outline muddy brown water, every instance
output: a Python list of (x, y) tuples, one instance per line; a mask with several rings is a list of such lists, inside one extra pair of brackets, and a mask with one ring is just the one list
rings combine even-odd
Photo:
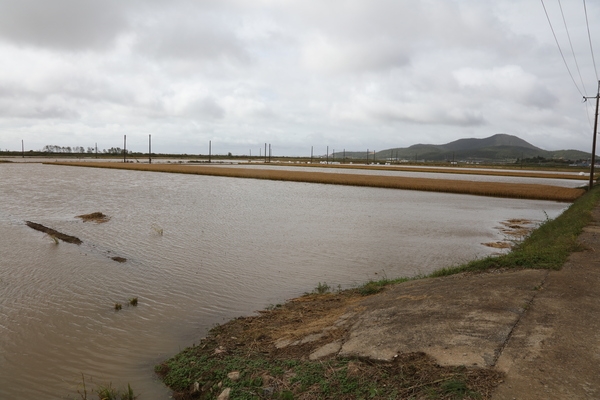
[[(77, 398), (84, 374), (89, 390), (91, 381), (123, 388), (129, 382), (141, 400), (169, 399), (169, 392), (153, 374), (154, 365), (199, 340), (211, 326), (240, 315), (246, 315), (313, 289), (321, 282), (345, 288), (383, 277), (414, 276), (499, 251), (480, 244), (506, 239), (498, 228), (502, 221), (514, 218), (536, 220), (557, 216), (567, 205), (563, 203), (504, 199), (435, 193), (131, 171), (77, 168), (34, 164), (0, 164), (0, 399)], [(82, 244), (57, 243), (45, 234), (26, 227), (25, 221), (32, 221), (82, 239)], [(75, 216), (100, 211), (112, 218), (104, 224), (85, 223)], [(128, 299), (138, 297), (138, 306), (127, 306)], [(127, 259), (124, 263), (114, 262), (113, 256)], [(123, 304), (122, 310), (114, 311), (116, 302)]]

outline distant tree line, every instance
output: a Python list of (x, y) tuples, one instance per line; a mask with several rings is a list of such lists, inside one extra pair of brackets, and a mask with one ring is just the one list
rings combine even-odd
[[(95, 147), (87, 147), (87, 149), (81, 146), (73, 146), (75, 147), (67, 146), (47, 145), (43, 147), (42, 151), (48, 153), (86, 153), (91, 154), (95, 153)], [(103, 149), (98, 151), (99, 153), (108, 154), (123, 154), (123, 150), (119, 147), (112, 147), (108, 149)], [(127, 154), (131, 152), (130, 150), (127, 150)]]
[[(590, 163), (590, 158), (571, 159), (559, 158), (547, 158), (540, 156), (533, 157), (526, 157), (522, 159), (517, 157), (515, 164), (569, 164), (586, 165)], [(596, 162), (600, 161), (598, 156), (596, 158)]]

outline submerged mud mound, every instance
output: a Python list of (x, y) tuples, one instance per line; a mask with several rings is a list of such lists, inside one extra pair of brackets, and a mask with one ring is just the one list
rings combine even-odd
[(92, 221), (98, 223), (102, 223), (106, 222), (110, 220), (110, 217), (106, 215), (101, 212), (95, 212), (88, 214), (84, 214), (76, 216), (76, 218), (82, 219), (84, 223), (85, 222)]
[(57, 231), (53, 229), (37, 223), (29, 221), (26, 221), (27, 226), (33, 229), (46, 233), (51, 236), (61, 240), (68, 243), (73, 243), (79, 245), (83, 242), (79, 238), (62, 233)]

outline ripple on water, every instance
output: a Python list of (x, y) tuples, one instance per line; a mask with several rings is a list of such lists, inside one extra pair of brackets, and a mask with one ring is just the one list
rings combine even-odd
[[(33, 165), (2, 165), (0, 184), (0, 318), (0, 398), (30, 399), (64, 397), (75, 392), (83, 374), (97, 382), (111, 382), (116, 386), (129, 384), (147, 400), (166, 398), (168, 392), (155, 380), (151, 365), (198, 341), (211, 326), (312, 290), (320, 282), (348, 287), (373, 278), (415, 275), (494, 252), (480, 243), (503, 239), (495, 226), (508, 218), (544, 219), (544, 210), (552, 217), (564, 210), (565, 204), (393, 190), (140, 172)], [(28, 219), (82, 239), (82, 246), (58, 243), (23, 224)], [(83, 222), (74, 216), (99, 211), (112, 217), (108, 223)], [(126, 306), (130, 297), (139, 297), (138, 307)], [(126, 263), (113, 262), (112, 256), (125, 257)], [(123, 303), (122, 311), (114, 311), (115, 302)]]

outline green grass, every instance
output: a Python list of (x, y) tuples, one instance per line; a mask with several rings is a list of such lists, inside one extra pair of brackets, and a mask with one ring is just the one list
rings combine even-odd
[[(215, 399), (225, 387), (231, 389), (231, 399), (249, 400), (254, 399), (365, 399), (426, 398), (447, 399), (478, 398), (479, 394), (471, 388), (478, 379), (500, 376), (498, 372), (469, 369), (462, 367), (441, 367), (422, 353), (394, 363), (381, 363), (340, 358), (321, 361), (270, 359), (255, 355), (232, 354), (228, 355), (213, 355), (198, 347), (186, 349), (175, 357), (156, 367), (156, 372), (162, 376), (165, 383), (183, 398)], [(241, 377), (237, 380), (228, 379), (228, 372), (239, 371)]]
[(371, 280), (361, 286), (357, 288), (358, 291), (361, 295), (366, 296), (378, 293), (382, 291), (384, 287), (390, 285), (405, 282), (414, 279), (419, 279), (417, 278), (401, 278), (391, 279), (385, 278), (378, 280)]
[(99, 384), (88, 390), (86, 384), (84, 375), (82, 373), (82, 388), (77, 391), (80, 400), (89, 400), (96, 398), (99, 400), (135, 400), (137, 397), (128, 383), (127, 389), (122, 389), (114, 388), (110, 382), (108, 385)]

